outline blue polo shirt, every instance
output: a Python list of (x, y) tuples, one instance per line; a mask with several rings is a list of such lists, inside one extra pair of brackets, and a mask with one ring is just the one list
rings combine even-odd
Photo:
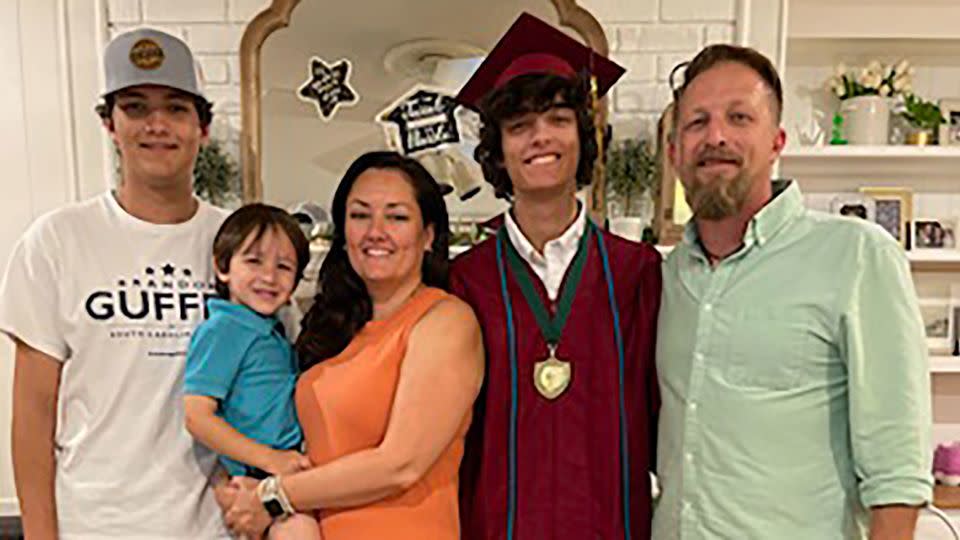
[[(210, 317), (197, 328), (191, 340), (187, 354), (185, 377), (185, 394), (209, 396), (219, 400), (218, 414), (240, 433), (260, 443), (279, 449), (295, 448), (303, 437), (296, 413), (293, 395), (298, 372), (296, 355), (282, 331), (282, 327), (275, 317), (264, 317), (246, 306), (215, 298), (208, 301)], [(222, 455), (221, 459), (230, 475), (247, 475), (246, 466)]]

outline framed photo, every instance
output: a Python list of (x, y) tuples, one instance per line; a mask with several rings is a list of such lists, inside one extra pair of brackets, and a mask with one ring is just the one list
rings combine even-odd
[(949, 219), (917, 218), (913, 221), (912, 232), (912, 248), (917, 250), (932, 249), (942, 250), (956, 248), (956, 220)]
[(862, 187), (859, 192), (875, 200), (875, 217), (874, 221), (890, 233), (906, 250), (909, 246), (908, 229), (912, 219), (912, 192), (909, 188), (889, 187)]
[(945, 98), (938, 101), (942, 115), (945, 119), (946, 123), (940, 125), (938, 135), (938, 141), (940, 145), (960, 145), (960, 98)]
[(862, 219), (873, 222), (876, 217), (876, 204), (873, 198), (860, 194), (842, 194), (831, 200), (830, 209), (831, 213), (851, 217)]
[(931, 353), (949, 354), (953, 352), (955, 333), (955, 312), (960, 311), (960, 305), (956, 305), (948, 299), (920, 299), (919, 304), (926, 335), (927, 344)]
[(670, 103), (659, 118), (656, 154), (657, 172), (659, 180), (659, 198), (657, 202), (654, 220), (654, 229), (657, 234), (659, 245), (674, 245), (682, 239), (685, 224), (692, 215), (687, 205), (682, 185), (675, 170), (669, 160), (668, 149), (669, 140), (673, 123), (674, 105)]

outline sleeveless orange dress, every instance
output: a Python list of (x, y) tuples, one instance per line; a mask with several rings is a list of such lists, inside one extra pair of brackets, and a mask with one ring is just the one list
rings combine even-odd
[[(301, 375), (296, 388), (295, 401), (311, 461), (318, 466), (348, 454), (378, 446), (385, 435), (410, 331), (429, 309), (448, 295), (440, 289), (422, 288), (390, 317), (384, 320), (368, 322), (340, 354), (314, 366)], [(365, 506), (334, 510), (321, 510), (318, 514), (323, 540), (359, 540), (388, 538), (392, 540), (459, 540), (458, 471), (463, 453), (464, 438), (471, 419), (468, 413), (453, 440), (436, 462), (419, 481), (403, 493)]]

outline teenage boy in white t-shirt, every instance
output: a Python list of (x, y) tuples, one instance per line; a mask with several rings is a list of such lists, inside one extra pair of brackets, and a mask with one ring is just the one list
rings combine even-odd
[(200, 145), (207, 141), (212, 106), (203, 96), (191, 52), (179, 38), (144, 28), (114, 38), (104, 53), (106, 89), (98, 112), (120, 155), (121, 182), (115, 191), (52, 212), (35, 221), (15, 247), (0, 286), (0, 329), (16, 343), (13, 410), (13, 462), (24, 533), (29, 539), (202, 539), (227, 537), (210, 483), (217, 457), (195, 443), (183, 427), (182, 384), (186, 349), (193, 329), (205, 316), (205, 299), (213, 294), (213, 275), (209, 253), (213, 237), (226, 214), (193, 197), (192, 172)]

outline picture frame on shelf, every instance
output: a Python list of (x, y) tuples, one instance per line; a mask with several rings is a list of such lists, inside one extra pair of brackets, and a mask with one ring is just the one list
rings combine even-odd
[(897, 187), (861, 187), (860, 193), (873, 199), (875, 203), (875, 217), (874, 221), (890, 233), (905, 250), (910, 247), (908, 231), (912, 218), (913, 194), (909, 188)]
[(956, 332), (956, 323), (955, 318), (960, 310), (960, 306), (950, 299), (932, 298), (920, 298), (919, 305), (925, 330), (926, 340), (930, 354), (953, 354)]
[(953, 146), (960, 145), (960, 97), (956, 98), (941, 98), (938, 103), (943, 117), (947, 122), (940, 125), (938, 135), (938, 143), (942, 146)]
[(956, 356), (960, 356), (960, 284), (954, 283), (949, 286), (950, 294), (951, 318), (951, 330), (949, 354)]
[(956, 248), (956, 219), (932, 218), (914, 218), (912, 228), (912, 250), (952, 250)]
[(833, 198), (830, 203), (830, 212), (838, 215), (863, 219), (874, 223), (876, 216), (876, 203), (873, 198), (863, 194), (845, 193)]

